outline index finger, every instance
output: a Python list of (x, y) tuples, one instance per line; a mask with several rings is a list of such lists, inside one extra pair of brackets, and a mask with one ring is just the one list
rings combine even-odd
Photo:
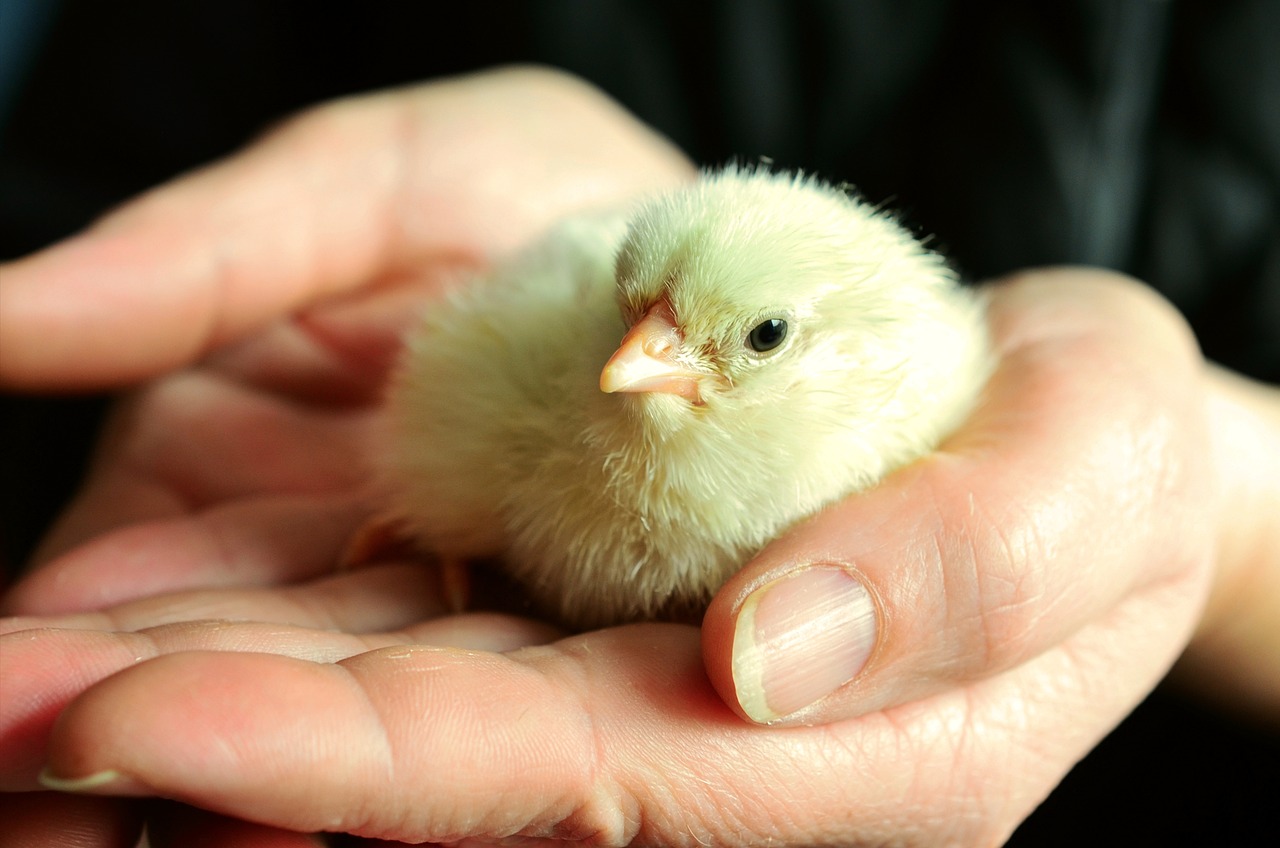
[(4, 267), (0, 327), (0, 385), (18, 388), (62, 389), (127, 384), (196, 360), (210, 349), (306, 304), (418, 264), (471, 264), (521, 243), (563, 213), (587, 206), (619, 202), (635, 192), (679, 180), (690, 168), (678, 152), (597, 91), (567, 75), (517, 68), (336, 102), (292, 120), (244, 152), (153, 191), (115, 212), (85, 234)]

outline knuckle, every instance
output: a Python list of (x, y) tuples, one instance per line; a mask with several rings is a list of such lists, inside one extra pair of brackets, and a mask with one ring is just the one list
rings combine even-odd
[(1025, 659), (1040, 640), (1039, 627), (1053, 603), (1045, 579), (1046, 563), (1053, 559), (1052, 530), (1042, 527), (1045, 518), (1029, 512), (1015, 519), (995, 520), (977, 513), (953, 525), (961, 529), (940, 546), (943, 561), (941, 593), (945, 599), (946, 671), (948, 678), (966, 680), (982, 678), (1014, 666)]

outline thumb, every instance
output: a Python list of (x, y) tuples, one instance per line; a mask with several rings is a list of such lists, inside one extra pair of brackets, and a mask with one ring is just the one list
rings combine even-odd
[(1023, 664), (1082, 630), (1114, 621), (1117, 608), (1137, 599), (1162, 604), (1187, 638), (1210, 579), (1211, 531), (1203, 517), (1210, 484), (1196, 349), (1179, 317), (1143, 288), (1112, 274), (1067, 270), (1032, 273), (992, 291), (992, 328), (1002, 360), (977, 413), (939, 452), (893, 474), (876, 488), (828, 508), (771, 545), (721, 589), (709, 609), (703, 624), (704, 663), (720, 695), (740, 714), (754, 722), (819, 723), (869, 713), (969, 684)]

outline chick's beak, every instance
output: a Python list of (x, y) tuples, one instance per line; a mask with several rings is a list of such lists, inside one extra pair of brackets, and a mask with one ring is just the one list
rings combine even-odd
[(679, 362), (678, 355), (685, 339), (676, 325), (674, 314), (667, 299), (657, 301), (628, 331), (600, 374), (600, 389), (606, 393), (623, 392), (652, 392), (674, 394), (700, 404), (699, 383), (708, 375)]

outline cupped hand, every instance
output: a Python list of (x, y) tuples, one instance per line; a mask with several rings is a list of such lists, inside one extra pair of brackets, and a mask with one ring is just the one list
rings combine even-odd
[(10, 611), (53, 612), (92, 608), (164, 590), (305, 576), (333, 566), (333, 548), (360, 520), (354, 505), (367, 478), (363, 460), (368, 427), (403, 329), (440, 289), (530, 239), (562, 216), (584, 208), (615, 207), (638, 195), (690, 178), (693, 169), (680, 153), (595, 90), (568, 76), (540, 69), (512, 69), (335, 102), (291, 119), (248, 150), (134, 200), (80, 236), (0, 269), (0, 387), (43, 391), (122, 386), (157, 377), (126, 398), (111, 420), (88, 484), (35, 557), (42, 566), (6, 600)]
[[(24, 685), (0, 716), (6, 788), (33, 789), (41, 753), (55, 784), (75, 792), (169, 797), (231, 816), (241, 845), (324, 829), (408, 841), (498, 841), (513, 836), (602, 843), (993, 844), (1007, 835), (1075, 762), (1157, 682), (1189, 638), (1210, 585), (1218, 504), (1208, 447), (1202, 365), (1177, 316), (1138, 285), (1096, 272), (1063, 270), (1026, 274), (990, 289), (992, 326), (1003, 359), (981, 409), (942, 451), (794, 530), (768, 549), (720, 593), (703, 626), (637, 625), (560, 638), (533, 622), (508, 616), (441, 618), (441, 590), (430, 570), (399, 563), (272, 588), (278, 580), (315, 574), (305, 563), (273, 572), (286, 559), (273, 545), (330, 546), (267, 527), (232, 539), (249, 550), (227, 561), (258, 563), (257, 577), (160, 597), (6, 623), (6, 663)], [(106, 565), (126, 557), (105, 549), (91, 556)], [(92, 542), (50, 563), (90, 556)], [(191, 568), (227, 543), (190, 555)], [(789, 726), (753, 725), (735, 712)], [(873, 612), (847, 615), (866, 596)]]
[[(619, 206), (633, 197), (689, 179), (693, 168), (677, 150), (582, 81), (544, 69), (514, 68), (339, 101), (289, 120), (243, 152), (150, 192), (68, 241), (0, 268), (0, 387), (11, 390), (58, 391), (143, 385), (126, 395), (113, 414), (84, 488), (42, 545), (28, 573), (2, 601), (8, 614), (59, 614), (116, 607), (133, 599), (200, 588), (150, 609), (165, 620), (264, 616), (253, 591), (328, 576), (365, 512), (365, 440), (401, 330), (444, 287), (517, 247), (566, 214), (586, 208)], [(105, 835), (136, 819), (118, 807), (57, 797), (35, 805), (13, 795), (0, 801), (13, 814), (0, 817), (41, 844), (66, 838), (78, 816), (115, 816)], [(342, 577), (331, 584), (352, 615), (351, 597), (365, 596), (372, 619), (331, 620), (323, 627), (386, 629), (397, 615), (384, 603), (416, 588), (372, 571), (345, 588)], [(25, 735), (29, 754), (3, 762), (27, 774), (43, 731)], [(4, 709), (25, 709), (11, 697), (6, 646)], [(428, 603), (415, 611), (419, 619), (441, 612)], [(315, 608), (294, 610), (313, 626)], [(53, 683), (41, 672), (27, 682)]]

